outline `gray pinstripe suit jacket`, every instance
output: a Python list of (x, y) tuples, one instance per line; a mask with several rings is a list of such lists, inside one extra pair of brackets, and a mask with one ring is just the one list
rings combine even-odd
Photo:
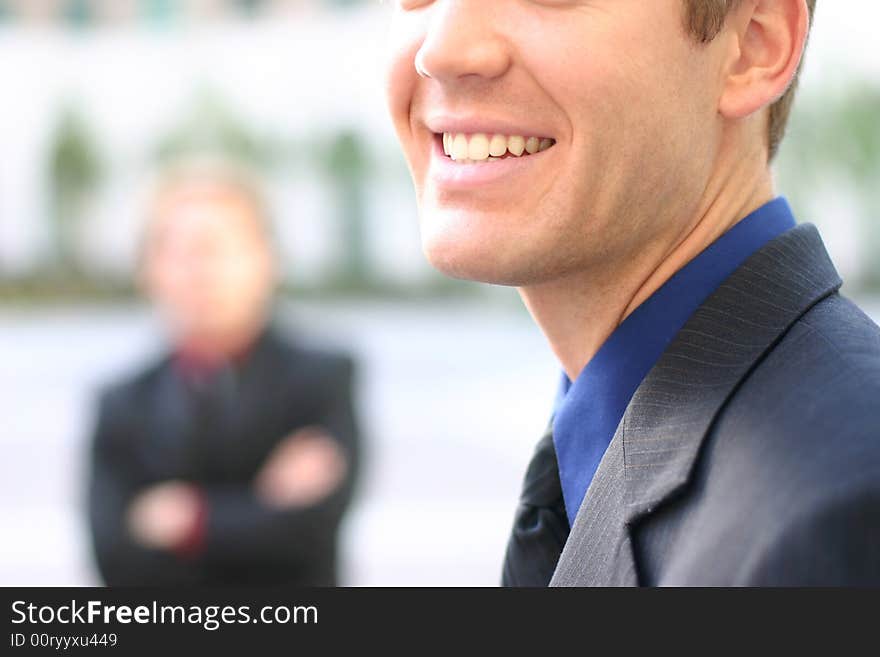
[(627, 409), (580, 508), (550, 586), (631, 585), (769, 585), (880, 584), (880, 328), (838, 292), (841, 282), (814, 227), (805, 223), (787, 232), (756, 252), (692, 316), (639, 387)]

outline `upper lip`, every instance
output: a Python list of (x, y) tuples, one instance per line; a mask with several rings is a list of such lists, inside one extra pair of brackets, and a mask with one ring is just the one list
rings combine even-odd
[(427, 118), (424, 122), (428, 129), (437, 134), (447, 133), (456, 134), (478, 134), (532, 137), (549, 138), (554, 138), (552, 130), (546, 126), (542, 126), (535, 123), (501, 118), (488, 118), (484, 115), (480, 116), (476, 115), (468, 116), (435, 115)]

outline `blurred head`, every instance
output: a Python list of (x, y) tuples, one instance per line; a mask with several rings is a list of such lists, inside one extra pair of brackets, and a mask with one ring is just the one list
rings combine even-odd
[(246, 175), (227, 165), (199, 162), (178, 166), (164, 176), (152, 198), (143, 252), (142, 277), (146, 292), (162, 312), (178, 340), (215, 347), (238, 346), (261, 329), (264, 324), (274, 286), (274, 265), (265, 207), (257, 187)]
[(585, 271), (600, 271), (638, 259), (647, 245), (674, 244), (724, 187), (735, 186), (747, 169), (765, 171), (782, 132), (809, 25), (808, 0), (397, 0), (392, 27), (392, 50), (387, 82), (389, 107), (414, 180), (419, 203), (423, 247), (430, 262), (451, 276), (524, 287)]

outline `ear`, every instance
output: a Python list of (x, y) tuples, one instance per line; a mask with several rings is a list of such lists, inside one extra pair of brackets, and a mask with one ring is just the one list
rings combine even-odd
[(789, 88), (796, 74), (803, 55), (810, 24), (809, 10), (805, 0), (744, 0), (729, 16), (727, 29), (732, 30), (733, 44), (730, 57), (725, 68), (726, 74), (719, 106), (720, 114), (729, 119), (744, 118), (777, 101)]

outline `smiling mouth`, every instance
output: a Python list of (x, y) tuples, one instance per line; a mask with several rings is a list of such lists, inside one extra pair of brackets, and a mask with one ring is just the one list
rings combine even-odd
[(443, 133), (435, 136), (442, 141), (443, 150), (447, 157), (458, 163), (465, 164), (483, 163), (501, 160), (511, 157), (524, 157), (550, 149), (556, 143), (554, 139), (546, 138), (518, 136), (509, 136), (500, 134), (490, 135), (479, 133), (470, 135), (459, 133)]

